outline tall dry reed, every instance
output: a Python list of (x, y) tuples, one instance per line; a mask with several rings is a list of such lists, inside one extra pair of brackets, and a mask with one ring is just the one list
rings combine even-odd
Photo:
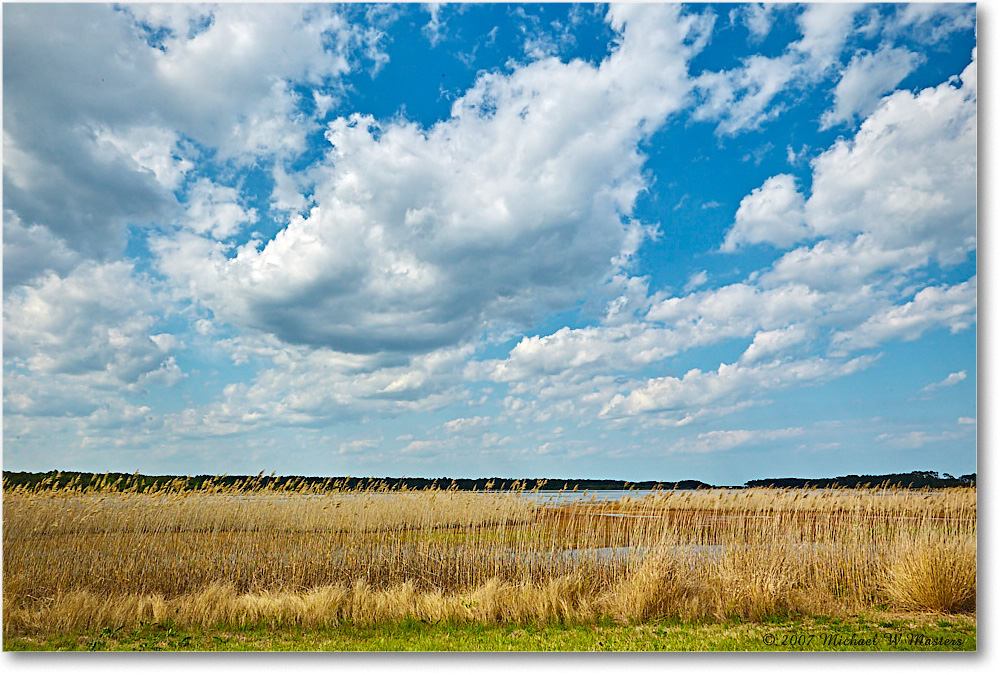
[(5, 489), (3, 498), (4, 632), (11, 633), (126, 626), (152, 620), (204, 625), (376, 623), (410, 617), (428, 620), (509, 621), (592, 621), (603, 615), (630, 622), (673, 616), (686, 619), (761, 618), (784, 613), (849, 613), (879, 608), (974, 612), (976, 575), (976, 493), (974, 488), (930, 491), (850, 490), (715, 490), (662, 493), (607, 502), (594, 497), (569, 504), (540, 505), (536, 496), (525, 492), (465, 492), (443, 489), (421, 491), (224, 489), (210, 484), (195, 492), (172, 486), (142, 492), (104, 484), (97, 489)]

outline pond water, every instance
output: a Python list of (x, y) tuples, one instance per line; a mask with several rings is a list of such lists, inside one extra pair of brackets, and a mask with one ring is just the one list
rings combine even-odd
[[(524, 495), (531, 500), (541, 504), (560, 504), (592, 500), (597, 501), (618, 501), (626, 497), (633, 499), (638, 499), (658, 491), (650, 490), (613, 490), (547, 491), (543, 490), (535, 492), (525, 492)], [(686, 492), (680, 490), (676, 492)]]
[[(556, 554), (570, 559), (617, 560), (642, 559), (649, 551), (648, 547), (600, 547), (560, 550)], [(656, 550), (663, 553), (670, 553), (677, 557), (694, 559), (715, 557), (721, 554), (724, 549), (721, 545), (687, 544), (661, 547)]]

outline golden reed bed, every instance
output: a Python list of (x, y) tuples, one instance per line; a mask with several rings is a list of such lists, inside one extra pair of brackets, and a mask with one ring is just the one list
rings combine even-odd
[(541, 505), (532, 493), (310, 489), (276, 491), (245, 485), (227, 489), (210, 483), (197, 490), (182, 490), (176, 485), (143, 492), (99, 483), (96, 488), (5, 488), (3, 496), (3, 628), (6, 635), (138, 626), (141, 622), (172, 621), (180, 625), (329, 625), (344, 621), (374, 623), (406, 619), (500, 622), (550, 621), (589, 622), (609, 615), (617, 620), (761, 618), (790, 613), (841, 615), (872, 611), (974, 612), (976, 599), (976, 488), (925, 491), (756, 489), (658, 493), (611, 502), (592, 499), (559, 505)]

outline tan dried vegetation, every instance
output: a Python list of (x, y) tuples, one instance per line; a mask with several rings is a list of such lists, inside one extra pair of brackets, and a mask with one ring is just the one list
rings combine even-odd
[(976, 600), (976, 490), (972, 488), (926, 491), (749, 489), (659, 493), (609, 502), (595, 500), (544, 504), (527, 492), (340, 490), (337, 485), (276, 491), (248, 484), (227, 488), (211, 482), (196, 491), (176, 485), (146, 491), (98, 482), (95, 488), (6, 488), (3, 495), (3, 628), (6, 636), (133, 626), (149, 621), (204, 626), (290, 625), (321, 626), (346, 621), (369, 624), (407, 619), (495, 622), (590, 622), (607, 615), (619, 620), (761, 618), (789, 613), (846, 614), (874, 610), (974, 612)]

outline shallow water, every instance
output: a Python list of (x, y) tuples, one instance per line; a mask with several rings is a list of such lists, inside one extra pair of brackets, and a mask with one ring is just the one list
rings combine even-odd
[[(649, 490), (592, 490), (570, 491), (544, 491), (525, 492), (523, 496), (537, 503), (544, 504), (560, 504), (593, 500), (598, 502), (605, 501), (619, 501), (626, 497), (633, 499), (639, 499), (645, 496), (663, 491)], [(688, 492), (688, 491), (678, 490), (677, 493)]]

